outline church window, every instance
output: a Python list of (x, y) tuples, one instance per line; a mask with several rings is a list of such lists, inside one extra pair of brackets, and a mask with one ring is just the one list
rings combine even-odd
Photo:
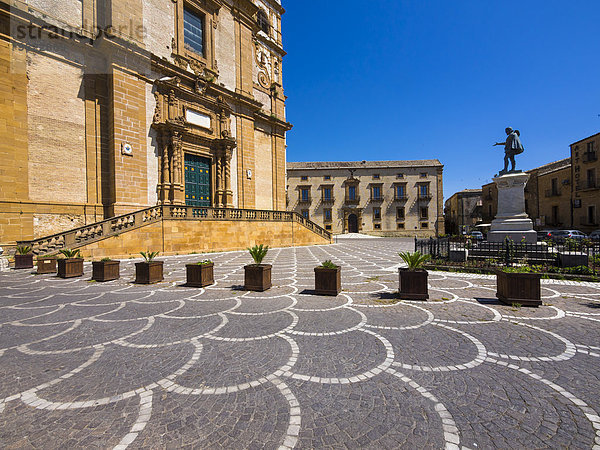
[(186, 7), (184, 10), (184, 41), (186, 49), (193, 51), (203, 56), (205, 55), (204, 34), (204, 16)]

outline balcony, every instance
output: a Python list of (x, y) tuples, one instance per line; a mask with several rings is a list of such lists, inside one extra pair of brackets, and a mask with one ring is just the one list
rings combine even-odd
[(329, 196), (331, 197), (323, 197), (322, 199), (322, 203), (327, 204), (333, 204), (334, 202), (335, 201), (333, 196)]
[(400, 202), (402, 201), (406, 201), (408, 198), (407, 194), (402, 196), (398, 196), (394, 197), (394, 201)]
[(360, 202), (360, 196), (353, 196), (355, 197), (346, 196), (345, 199), (345, 203), (348, 204), (359, 204)]
[(561, 196), (561, 190), (559, 189), (549, 189), (545, 191), (545, 197), (554, 197)]
[(299, 200), (299, 204), (307, 204), (311, 203), (311, 196), (307, 196), (309, 197), (300, 197)]
[(583, 163), (585, 163), (594, 162), (598, 160), (597, 152), (595, 151), (587, 152), (587, 151), (583, 153), (583, 159), (582, 157)]
[(418, 197), (418, 201), (430, 201), (432, 198), (431, 194), (419, 194)]
[(585, 190), (592, 190), (600, 188), (600, 180), (596, 179), (585, 179), (587, 180), (582, 180), (581, 185), (582, 183), (582, 189)]
[(373, 195), (370, 199), (371, 202), (382, 202), (384, 200), (383, 196), (379, 196), (373, 197)]

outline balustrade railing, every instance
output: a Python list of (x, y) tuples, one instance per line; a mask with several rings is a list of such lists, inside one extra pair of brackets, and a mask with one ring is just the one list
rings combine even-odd
[(66, 248), (76, 248), (133, 229), (164, 219), (187, 220), (221, 220), (244, 221), (298, 222), (310, 230), (327, 239), (331, 239), (331, 233), (318, 225), (295, 212), (262, 210), (212, 208), (208, 207), (174, 206), (157, 206), (114, 217), (98, 222), (61, 233), (29, 241), (19, 241), (18, 244), (31, 246), (35, 255), (54, 253)]

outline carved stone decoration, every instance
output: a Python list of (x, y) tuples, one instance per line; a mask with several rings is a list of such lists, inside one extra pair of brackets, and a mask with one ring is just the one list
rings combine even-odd
[(155, 91), (154, 94), (156, 105), (155, 104), (155, 109), (153, 117), (153, 123), (160, 123), (162, 120), (162, 100), (161, 96), (158, 91)]
[(266, 89), (270, 89), (270, 81), (268, 76), (265, 71), (260, 71), (258, 74), (258, 81), (261, 86)]

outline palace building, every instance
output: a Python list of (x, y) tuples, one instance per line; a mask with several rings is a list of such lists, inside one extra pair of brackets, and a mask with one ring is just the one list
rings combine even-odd
[(110, 0), (0, 0), (0, 237), (0, 245), (43, 237), (156, 205), (169, 205), (285, 211), (286, 132), (292, 128), (286, 119), (281, 67), (285, 53), (282, 44), (281, 17), (284, 12), (280, 0)]
[(383, 236), (415, 236), (424, 237), (444, 234), (443, 199), (443, 165), (437, 160), (418, 160), (414, 161), (314, 162), (290, 162), (287, 166), (288, 185), (287, 190), (288, 210), (297, 212), (335, 234), (348, 233), (361, 233)]

